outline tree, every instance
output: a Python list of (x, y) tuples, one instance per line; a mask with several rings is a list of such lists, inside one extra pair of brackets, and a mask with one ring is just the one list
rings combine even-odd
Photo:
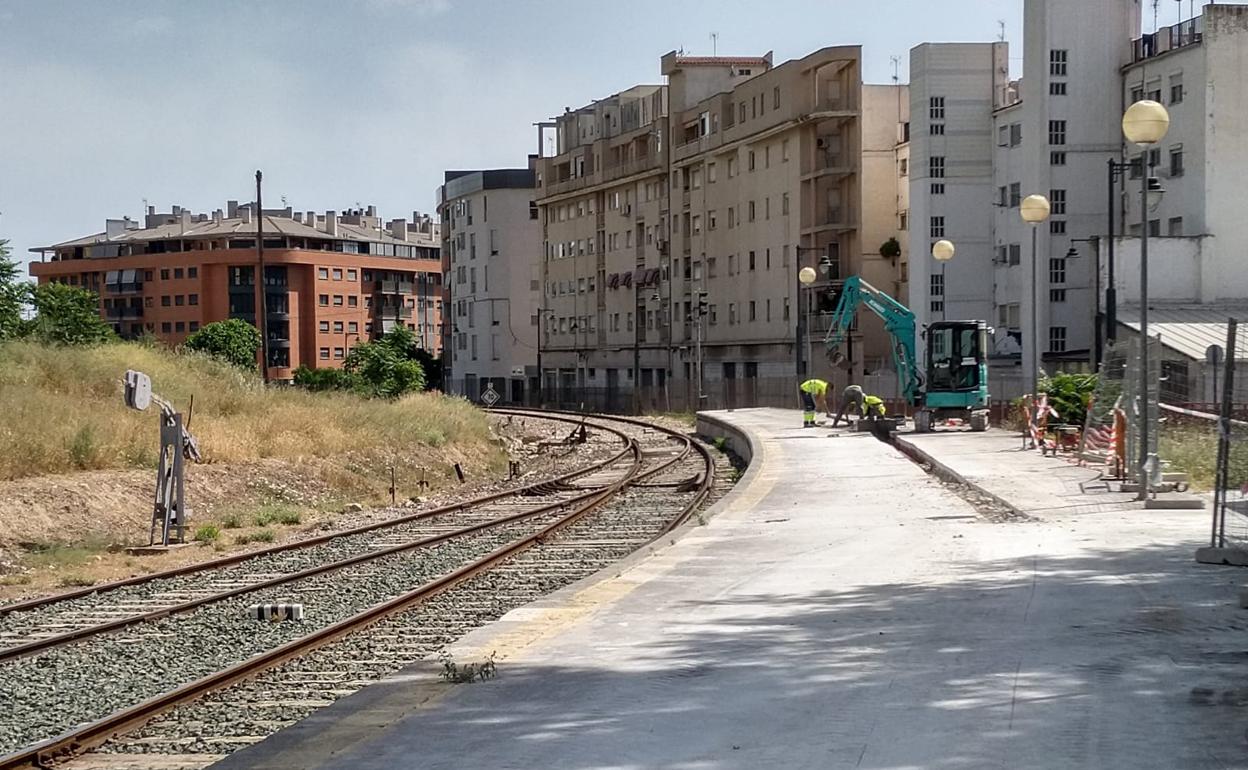
[(882, 257), (893, 259), (901, 256), (902, 250), (899, 242), (895, 237), (891, 237), (881, 245), (879, 252)]
[(257, 368), (257, 351), (261, 345), (261, 336), (255, 326), (241, 319), (231, 319), (206, 324), (200, 330), (189, 336), (184, 344), (186, 349), (203, 352), (244, 369), (253, 370)]
[(416, 357), (420, 350), (414, 334), (405, 327), (397, 327), (377, 341), (357, 344), (351, 351), (344, 363), (343, 369), (355, 378), (355, 388), (365, 396), (395, 398), (409, 392), (421, 390), (425, 387), (424, 371)]
[(313, 392), (351, 390), (359, 389), (359, 381), (352, 373), (339, 369), (328, 368), (312, 369), (305, 366), (301, 366), (293, 372), (293, 380), (295, 385)]
[(0, 340), (10, 339), (21, 335), (23, 328), (22, 311), (30, 299), (30, 284), (20, 279), (20, 270), (18, 264), (10, 259), (10, 253), (7, 240), (0, 240)]
[(27, 326), (30, 336), (47, 343), (67, 345), (91, 345), (116, 339), (114, 332), (101, 318), (99, 312), (99, 298), (97, 294), (83, 288), (56, 282), (51, 282), (34, 287), (31, 294), (36, 316)]

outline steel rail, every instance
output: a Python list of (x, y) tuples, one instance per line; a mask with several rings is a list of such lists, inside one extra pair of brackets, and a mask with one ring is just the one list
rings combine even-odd
[(655, 468), (640, 472), (644, 453), (635, 439), (629, 439), (627, 450), (633, 453), (633, 465), (623, 478), (589, 494), (583, 505), (538, 531), (498, 548), (485, 556), (404, 594), (373, 606), (355, 615), (230, 667), (65, 733), (0, 758), (0, 770), (28, 767), (50, 767), (98, 746), (114, 736), (137, 728), (169, 709), (253, 676), (367, 627), (389, 616), (435, 596), (548, 539), (563, 529), (577, 522), (624, 490), (680, 461), (692, 447), (707, 465), (696, 493), (653, 541), (681, 525), (710, 493), (714, 477), (714, 462), (707, 448), (671, 430), (624, 418), (602, 417), (656, 429), (686, 441), (685, 450)]
[[(459, 511), (509, 497), (538, 491), (545, 486), (574, 480), (619, 462), (630, 450), (630, 440), (621, 432), (599, 425), (624, 441), (625, 446), (618, 454), (588, 466), (509, 490), (504, 490), (468, 500), (310, 538), (241, 553), (158, 572), (137, 576), (65, 592), (29, 599), (0, 606), (0, 617), (12, 612), (36, 609), (64, 601), (94, 594), (105, 593), (119, 588), (226, 567), (266, 555), (314, 547), (338, 538), (362, 534)], [(581, 422), (561, 415), (552, 415), (545, 418), (553, 421), (576, 424)], [(536, 414), (523, 416), (543, 417)]]
[(479, 533), (497, 527), (534, 517), (577, 503), (598, 493), (600, 487), (572, 497), (455, 530), (367, 552), (255, 583), (241, 586), (148, 612), (133, 615), (0, 649), (0, 662), (30, 655), (79, 640), (100, 635), (141, 623), (153, 621), (266, 588), (279, 586), (423, 547), (439, 544), (456, 538)]

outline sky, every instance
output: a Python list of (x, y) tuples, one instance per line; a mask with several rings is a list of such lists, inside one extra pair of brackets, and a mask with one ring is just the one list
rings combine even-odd
[(410, 217), (413, 211), (434, 212), (435, 192), (446, 169), (520, 167), (538, 147), (533, 123), (639, 83), (662, 83), (658, 58), (670, 49), (703, 56), (712, 53), (712, 32), (718, 54), (759, 55), (773, 49), (776, 64), (828, 45), (862, 44), (866, 82), (890, 83), (895, 55), (905, 83), (909, 48), (924, 41), (988, 41), (997, 39), (1003, 21), (1016, 71), (1021, 67), (1021, 0), (631, 0), (613, 3), (583, 0), (0, 0), (0, 239), (8, 239), (18, 261), (32, 258), (27, 249), (102, 231), (105, 218), (140, 217), (144, 200), (164, 212), (176, 203), (199, 213), (254, 197), (254, 170), (263, 169), (265, 206), (325, 211), (375, 203), (384, 218)]

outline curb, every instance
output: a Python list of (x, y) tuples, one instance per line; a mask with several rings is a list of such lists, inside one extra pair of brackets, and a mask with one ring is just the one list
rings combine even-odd
[(892, 445), (912, 460), (916, 462), (928, 465), (932, 474), (942, 480), (964, 485), (987, 497), (1016, 515), (1029, 519), (1037, 518), (1019, 508), (1011, 502), (964, 476), (899, 436), (894, 435)]

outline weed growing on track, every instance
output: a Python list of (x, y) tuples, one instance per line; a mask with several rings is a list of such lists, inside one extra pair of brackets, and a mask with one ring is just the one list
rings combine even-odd
[(494, 678), (496, 674), (495, 655), (493, 651), (487, 659), (479, 663), (470, 663), (461, 666), (455, 662), (452, 655), (445, 650), (438, 655), (443, 667), (440, 675), (443, 680), (456, 684), (476, 682)]
[(218, 527), (214, 525), (204, 525), (197, 528), (194, 533), (193, 539), (198, 542), (209, 543), (215, 542), (220, 537), (220, 531)]
[(268, 458), (328, 457), (374, 450), (418, 451), (423, 447), (454, 446), (489, 456), (501, 468), (502, 457), (492, 445), (486, 417), (465, 400), (428, 393), (412, 394), (396, 400), (364, 399), (348, 393), (312, 393), (293, 388), (265, 387), (257, 376), (203, 355), (171, 351), (159, 346), (120, 342), (91, 347), (50, 347), (27, 341), (11, 341), (0, 344), (0, 403), (5, 404), (5, 419), (0, 426), (0, 480), (76, 470), (155, 466), (155, 415), (128, 410), (122, 402), (120, 379), (129, 367), (150, 374), (154, 389), (184, 411), (195, 395), (192, 429), (208, 462), (245, 462)]
[(243, 545), (256, 542), (263, 543), (272, 543), (275, 539), (275, 533), (269, 529), (265, 529), (235, 537), (235, 543), (239, 545)]
[(89, 587), (94, 585), (96, 581), (92, 578), (75, 575), (67, 575), (58, 582), (60, 586), (65, 588), (84, 587)]

